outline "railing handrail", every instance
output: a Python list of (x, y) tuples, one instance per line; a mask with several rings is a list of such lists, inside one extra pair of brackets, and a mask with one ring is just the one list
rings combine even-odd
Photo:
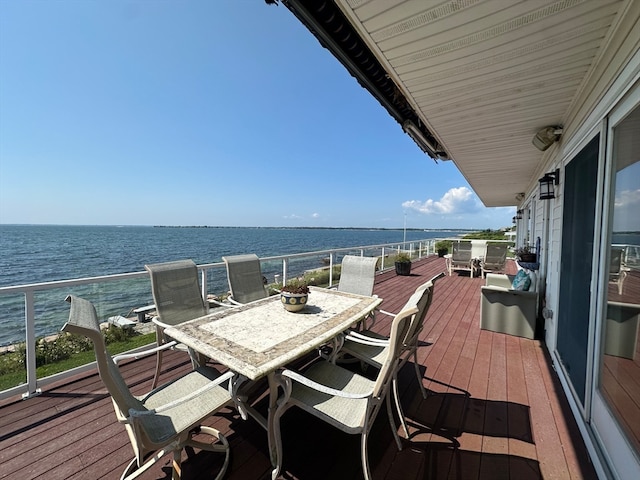
[[(35, 324), (35, 293), (63, 287), (72, 287), (76, 286), (142, 278), (149, 275), (147, 271), (132, 272), (35, 283), (0, 287), (0, 295), (19, 294), (25, 294), (25, 322), (26, 370), (27, 382), (16, 387), (0, 392), (0, 400), (23, 392), (23, 398), (28, 398), (39, 393), (38, 383), (45, 384), (50, 382), (41, 382), (36, 376), (36, 358), (35, 349), (36, 345)], [(362, 256), (366, 250), (380, 250), (382, 259), (381, 270), (384, 269), (385, 249), (389, 248), (396, 251), (408, 248), (418, 252), (418, 257), (424, 256), (435, 253), (434, 246), (436, 242), (443, 239), (433, 238), (427, 239), (358, 246), (336, 248), (290, 254), (261, 257), (260, 262), (282, 261), (282, 283), (286, 283), (288, 263), (293, 259), (323, 255), (329, 255), (329, 283), (332, 282), (334, 256), (339, 253), (359, 251)], [(202, 277), (202, 292), (205, 299), (208, 291), (207, 272), (212, 269), (225, 268), (224, 261), (197, 265)], [(58, 380), (63, 373), (48, 378)], [(70, 372), (78, 371), (75, 369)]]

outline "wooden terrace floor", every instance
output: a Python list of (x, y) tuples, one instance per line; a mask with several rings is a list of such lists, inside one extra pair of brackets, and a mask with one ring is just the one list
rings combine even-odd
[[(420, 364), (426, 369), (424, 383), (431, 394), (423, 401), (411, 364), (401, 371), (402, 400), (411, 428), (411, 439), (404, 439), (404, 450), (398, 451), (388, 426), (386, 412), (380, 412), (370, 437), (369, 454), (374, 479), (592, 479), (597, 478), (545, 349), (540, 342), (479, 330), (480, 288), (484, 280), (461, 273), (438, 280), (422, 338), (425, 346), (420, 349)], [(124, 428), (116, 422), (112, 404), (97, 374), (87, 374), (46, 388), (40, 396), (25, 400), (13, 399), (0, 403), (0, 478), (41, 479), (117, 479), (133, 454)], [(362, 479), (358, 436), (349, 436), (293, 408), (283, 416), (284, 468), (283, 479)], [(235, 411), (227, 409), (207, 423), (224, 432), (231, 444), (231, 464), (225, 478), (243, 480), (271, 478), (266, 434), (254, 420), (242, 421)], [(396, 312), (416, 287), (444, 269), (444, 259), (433, 257), (413, 264), (412, 275), (404, 278), (388, 271), (378, 276), (374, 292), (384, 299), (383, 309)], [(184, 453), (184, 479), (207, 479), (215, 477), (221, 457), (206, 452)], [(148, 390), (153, 372), (153, 359), (127, 362), (121, 368), (135, 394)], [(185, 354), (176, 353), (165, 356), (166, 379), (191, 368)], [(170, 454), (140, 478), (147, 479), (169, 479)], [(380, 319), (378, 327), (384, 334), (390, 322)], [(258, 408), (264, 408), (264, 399), (258, 400)]]

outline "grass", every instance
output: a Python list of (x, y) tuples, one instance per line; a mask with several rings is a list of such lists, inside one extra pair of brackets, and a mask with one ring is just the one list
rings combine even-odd
[[(72, 354), (69, 358), (53, 362), (47, 363), (36, 368), (36, 378), (41, 378), (65, 371), (95, 361), (95, 355), (92, 349)], [(138, 348), (150, 344), (155, 343), (155, 333), (140, 335), (134, 335), (125, 340), (114, 341), (108, 345), (109, 352), (113, 355)], [(26, 372), (23, 368), (18, 371), (8, 371), (0, 376), (0, 391), (14, 387), (26, 382)], [(11, 356), (19, 356), (19, 353), (6, 353), (0, 357), (0, 362), (15, 362), (15, 357), (11, 359)]]

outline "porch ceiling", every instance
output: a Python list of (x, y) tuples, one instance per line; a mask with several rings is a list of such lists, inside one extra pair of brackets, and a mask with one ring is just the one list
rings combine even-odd
[[(572, 106), (576, 103), (623, 4), (623, 0), (535, 0), (531, 1), (477, 0), (430, 1), (416, 0), (341, 0), (321, 2), (316, 0), (282, 0), (387, 109), (402, 124), (408, 119), (418, 124), (434, 148), (426, 150), (433, 156), (452, 159), (486, 207), (518, 205), (516, 194), (527, 191), (540, 173), (544, 154), (532, 145), (532, 138), (542, 127), (563, 125), (570, 117)], [(379, 64), (387, 81), (394, 83), (392, 95), (385, 94), (385, 84), (355, 61), (344, 39), (345, 29), (331, 29), (337, 15), (358, 36), (357, 40)], [(402, 108), (402, 101), (416, 118), (412, 118)]]

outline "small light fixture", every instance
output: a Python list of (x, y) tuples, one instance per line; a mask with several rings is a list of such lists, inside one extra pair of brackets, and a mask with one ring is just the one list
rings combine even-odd
[(517, 223), (517, 219), (515, 215), (513, 218), (512, 216), (512, 223), (515, 224)]
[(524, 192), (520, 192), (515, 195), (515, 197), (516, 201), (520, 202), (525, 198), (525, 194)]
[(519, 209), (521, 210), (517, 210), (515, 219), (516, 218), (518, 220), (523, 219), (523, 210)]
[(559, 169), (557, 169), (553, 172), (546, 173), (543, 177), (539, 179), (539, 199), (542, 200), (552, 199), (555, 198), (554, 185), (559, 185)]
[(538, 131), (532, 140), (533, 145), (541, 151), (545, 151), (555, 142), (559, 139), (563, 132), (562, 127), (556, 126), (548, 126)]

